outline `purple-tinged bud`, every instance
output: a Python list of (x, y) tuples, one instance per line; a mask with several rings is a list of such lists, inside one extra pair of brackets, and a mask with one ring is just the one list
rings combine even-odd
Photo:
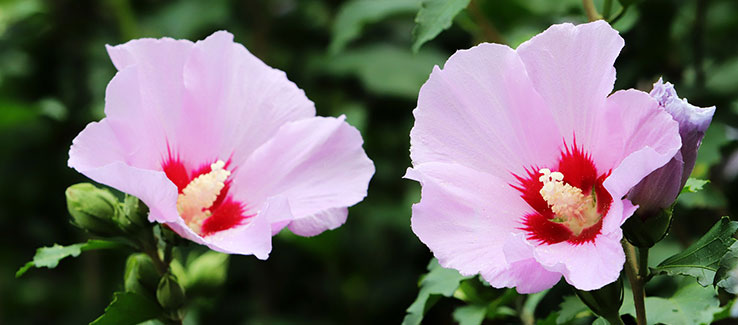
[(639, 216), (646, 217), (651, 213), (657, 213), (661, 209), (669, 208), (673, 203), (688, 179), (695, 165), (697, 153), (705, 132), (711, 121), (715, 111), (715, 107), (702, 108), (689, 104), (687, 100), (679, 98), (672, 84), (659, 79), (654, 85), (650, 94), (679, 124), (679, 129), (682, 145), (680, 151), (665, 165), (650, 174), (632, 189), (628, 195), (628, 199), (639, 206)]
[(628, 241), (639, 247), (651, 247), (665, 236), (670, 226), (672, 217), (671, 208), (688, 179), (695, 165), (697, 153), (702, 140), (715, 112), (715, 107), (702, 108), (689, 104), (687, 100), (679, 98), (672, 84), (659, 79), (655, 84), (650, 94), (678, 123), (682, 147), (668, 163), (653, 172), (643, 179), (628, 193), (627, 198), (639, 207), (634, 216), (628, 219), (623, 226), (624, 234)]

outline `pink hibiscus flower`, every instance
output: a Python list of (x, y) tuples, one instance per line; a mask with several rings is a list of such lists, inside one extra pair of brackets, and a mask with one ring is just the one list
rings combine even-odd
[(610, 95), (615, 81), (614, 62), (624, 42), (617, 32), (603, 21), (575, 26), (570, 24), (555, 25), (514, 50), (504, 45), (484, 44), (452, 54), (442, 70), (436, 67), (420, 91), (411, 138), (411, 156), (413, 164), (406, 177), (422, 183), (422, 200), (413, 206), (412, 227), (415, 233), (433, 252), (442, 266), (459, 270), (464, 275), (480, 274), (494, 287), (516, 287), (520, 293), (537, 292), (553, 286), (563, 276), (568, 283), (581, 290), (595, 290), (617, 279), (625, 260), (620, 241), (622, 237), (621, 225), (636, 209), (624, 196), (644, 177), (670, 160), (681, 146), (678, 125), (647, 93), (635, 90), (618, 91)]
[(105, 119), (91, 123), (74, 139), (70, 152), (69, 166), (94, 180), (138, 197), (150, 207), (149, 221), (164, 223), (183, 237), (221, 252), (252, 255), (265, 260), (271, 250), (271, 236), (285, 227), (298, 235), (311, 236), (343, 224), (347, 216), (347, 208), (363, 199), (375, 168), (362, 149), (362, 139), (358, 131), (345, 122), (344, 118), (316, 117), (314, 105), (296, 85), (288, 80), (283, 72), (269, 67), (234, 41), (231, 34), (221, 31), (195, 43), (186, 40), (162, 39), (139, 39), (107, 49), (118, 71), (106, 90)]

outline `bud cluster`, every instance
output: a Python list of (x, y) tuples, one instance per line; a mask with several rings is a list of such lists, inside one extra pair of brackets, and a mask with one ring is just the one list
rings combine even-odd
[(112, 237), (135, 233), (147, 225), (148, 208), (135, 197), (126, 195), (124, 201), (120, 202), (116, 196), (107, 189), (98, 188), (88, 183), (81, 183), (70, 186), (66, 191), (67, 207), (71, 217), (71, 222), (76, 226), (94, 235), (105, 237)]

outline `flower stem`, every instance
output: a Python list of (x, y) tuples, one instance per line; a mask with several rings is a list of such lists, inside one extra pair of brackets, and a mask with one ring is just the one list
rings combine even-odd
[(645, 290), (644, 286), (647, 272), (648, 272), (647, 266), (648, 252), (648, 248), (642, 248), (638, 257), (636, 257), (636, 251), (635, 247), (623, 239), (622, 243), (626, 257), (625, 271), (631, 285), (636, 313), (636, 320), (638, 325), (646, 325), (645, 294)]
[(647, 248), (639, 247), (638, 250), (639, 255), (638, 256), (639, 273), (638, 274), (640, 280), (645, 284), (648, 278), (649, 274), (648, 263), (649, 249)]
[(481, 29), (483, 37), (486, 41), (501, 44), (506, 44), (505, 40), (498, 30), (492, 23), (485, 15), (482, 11), (478, 4), (476, 0), (471, 0), (467, 9), (469, 13), (477, 24)]
[(590, 22), (598, 20), (602, 18), (597, 11), (595, 5), (594, 6), (593, 0), (582, 0), (583, 6), (588, 18)]
[(607, 20), (610, 16), (611, 11), (612, 7), (612, 0), (605, 0), (604, 3), (603, 9), (603, 13), (602, 15), (603, 19)]

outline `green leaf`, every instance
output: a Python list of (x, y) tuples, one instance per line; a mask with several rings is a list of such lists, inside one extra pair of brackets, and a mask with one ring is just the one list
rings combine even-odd
[(130, 292), (116, 292), (112, 302), (106, 308), (104, 314), (89, 324), (92, 325), (134, 325), (158, 317), (162, 311), (158, 304), (142, 295)]
[(417, 298), (407, 310), (407, 314), (402, 323), (404, 325), (416, 325), (420, 324), (425, 313), (440, 296), (451, 297), (459, 286), (461, 281), (471, 277), (462, 276), (457, 270), (442, 268), (436, 259), (432, 259), (428, 266), (429, 273), (423, 276), (420, 282), (420, 291)]
[(691, 245), (685, 250), (670, 257), (665, 260), (652, 270), (656, 274), (679, 275), (686, 275), (695, 277), (702, 286), (706, 286), (712, 284), (721, 259), (736, 240), (732, 237), (738, 228), (738, 222), (730, 221), (729, 217), (723, 217), (704, 235), (696, 242)]
[[(715, 290), (711, 287), (705, 288), (694, 282), (690, 281), (682, 281), (683, 286), (676, 291), (673, 296), (669, 298), (657, 297), (646, 297), (645, 304), (648, 324), (668, 324), (672, 325), (703, 324), (708, 324), (712, 322), (715, 313), (721, 311)], [(622, 313), (635, 316), (634, 306), (623, 306)]]
[(588, 312), (588, 308), (578, 297), (574, 296), (566, 296), (561, 304), (559, 305), (560, 309), (558, 312), (558, 316), (556, 319), (556, 324), (564, 324), (569, 322), (575, 319), (578, 314), (584, 312)]
[(433, 39), (444, 30), (450, 27), (455, 16), (469, 5), (470, 0), (423, 0), (421, 7), (415, 19), (416, 25), (412, 32), (414, 41), (412, 47), (413, 51), (417, 52), (424, 43)]
[(545, 318), (536, 320), (536, 325), (557, 325), (557, 319), (560, 315), (556, 312), (552, 312)]
[(332, 30), (332, 40), (329, 49), (330, 53), (334, 54), (342, 51), (349, 42), (355, 39), (359, 36), (364, 25), (374, 23), (392, 15), (416, 12), (420, 7), (420, 0), (355, 0), (346, 3), (340, 8), (336, 17)]
[(738, 242), (734, 242), (729, 248), (727, 253), (722, 257), (714, 279), (713, 284), (725, 289), (728, 292), (732, 294), (738, 294), (738, 275), (735, 273), (738, 268)]
[(703, 190), (695, 193), (690, 192), (686, 192), (679, 195), (677, 203), (682, 206), (688, 208), (718, 209), (726, 207), (727, 201), (723, 193), (712, 186), (708, 183), (703, 188)]
[(60, 260), (70, 256), (75, 257), (79, 256), (81, 252), (90, 250), (103, 249), (112, 249), (126, 247), (128, 247), (120, 243), (111, 241), (90, 239), (85, 243), (80, 243), (67, 246), (63, 246), (56, 244), (50, 247), (44, 247), (38, 248), (32, 261), (27, 263), (16, 272), (16, 278), (22, 276), (26, 271), (32, 267), (40, 268), (44, 267), (52, 269), (56, 267)]
[(414, 55), (409, 50), (387, 45), (374, 45), (367, 47), (348, 50), (339, 55), (320, 58), (313, 62), (314, 68), (319, 73), (326, 73), (337, 76), (345, 76), (352, 75), (357, 77), (367, 90), (376, 94), (404, 97), (411, 99), (415, 99), (421, 86), (428, 78), (434, 65), (444, 63), (445, 56), (435, 51), (425, 51)]
[(599, 317), (593, 321), (592, 325), (610, 325), (610, 323), (602, 317)]
[(487, 310), (486, 306), (480, 305), (467, 305), (456, 308), (453, 313), (453, 319), (461, 325), (477, 325), (481, 324), (485, 317)]
[(693, 178), (688, 178), (688, 179), (684, 187), (681, 191), (681, 193), (695, 193), (701, 191), (706, 184), (710, 182), (709, 180), (705, 180)]

